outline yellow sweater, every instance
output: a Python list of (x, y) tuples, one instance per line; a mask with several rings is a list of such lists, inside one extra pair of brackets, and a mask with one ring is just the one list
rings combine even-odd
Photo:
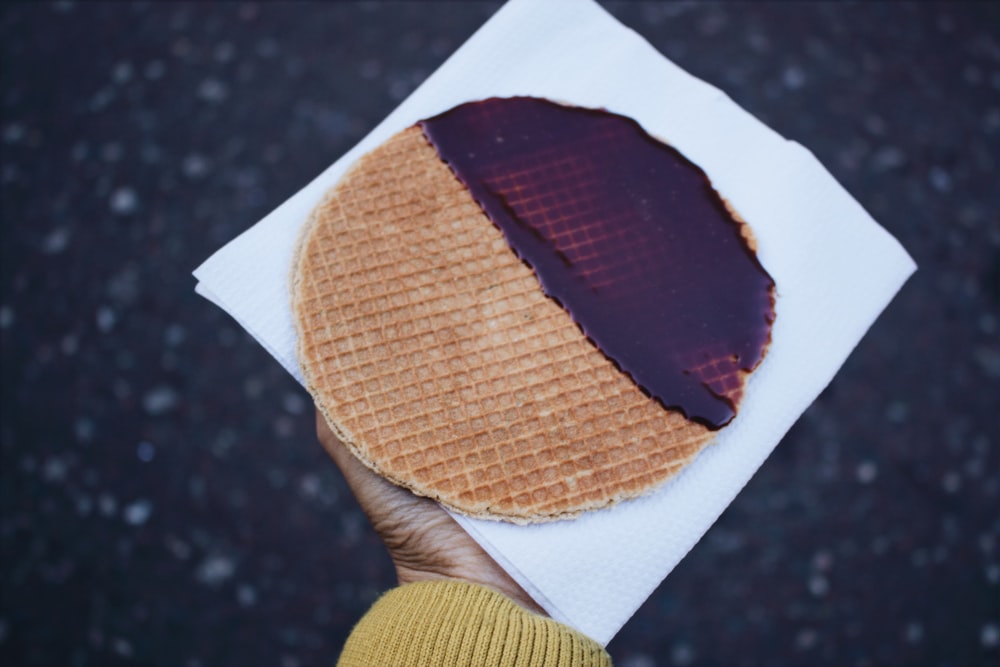
[(342, 651), (337, 667), (487, 667), (611, 667), (611, 658), (598, 643), (567, 626), (524, 609), (503, 595), (485, 587), (457, 581), (434, 581), (408, 584), (389, 591), (378, 600), (353, 630)]

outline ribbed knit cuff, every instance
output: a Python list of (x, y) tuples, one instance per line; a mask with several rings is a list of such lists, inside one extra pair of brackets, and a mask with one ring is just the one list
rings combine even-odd
[(525, 610), (503, 595), (485, 587), (457, 581), (433, 581), (409, 584), (390, 590), (378, 600), (353, 630), (342, 651), (338, 667), (482, 666), (499, 667), (611, 667), (610, 657), (598, 643), (565, 625)]

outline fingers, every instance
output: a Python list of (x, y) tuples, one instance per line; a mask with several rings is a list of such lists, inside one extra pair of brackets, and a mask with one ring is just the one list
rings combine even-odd
[(365, 512), (374, 523), (384, 515), (403, 503), (413, 502), (417, 498), (408, 491), (396, 486), (382, 478), (357, 459), (332, 431), (321, 413), (316, 410), (316, 427), (319, 440), (336, 464)]
[(354, 463), (359, 463), (342, 442), (337, 437), (327, 423), (325, 418), (319, 410), (315, 410), (315, 415), (317, 436), (321, 443), (328, 453), (334, 460), (342, 471), (347, 476), (348, 471), (353, 469)]
[(387, 547), (395, 565), (400, 583), (446, 578), (451, 578), (487, 585), (507, 595), (526, 608), (537, 613), (545, 613), (510, 576), (436, 503), (390, 483), (369, 469), (351, 453), (332, 431), (321, 413), (316, 411), (317, 436), (341, 471), (364, 512)]

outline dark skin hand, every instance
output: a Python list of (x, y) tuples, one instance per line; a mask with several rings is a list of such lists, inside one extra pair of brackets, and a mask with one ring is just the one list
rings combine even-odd
[(546, 614), (509, 575), (434, 501), (416, 495), (385, 480), (367, 468), (339, 440), (329, 427), (321, 413), (316, 412), (317, 437), (336, 463), (365, 513), (389, 551), (400, 584), (431, 580), (452, 579), (485, 585), (504, 594), (528, 610), (541, 614)]

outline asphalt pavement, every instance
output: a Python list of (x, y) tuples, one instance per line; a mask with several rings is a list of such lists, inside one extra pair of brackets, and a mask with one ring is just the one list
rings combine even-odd
[[(332, 664), (351, 626), (393, 578), (388, 559), (332, 463), (315, 442), (310, 398), (232, 319), (194, 293), (190, 271), (212, 252), (265, 215), (357, 142), (496, 10), (498, 3), (21, 3), (0, 7), (0, 663), (7, 665), (319, 666)], [(1000, 3), (617, 3), (605, 5), (679, 66), (720, 88), (775, 131), (808, 147), (851, 194), (910, 252), (920, 266), (826, 389), (718, 522), (608, 647), (619, 666), (698, 665), (1000, 665), (1000, 30)]]

